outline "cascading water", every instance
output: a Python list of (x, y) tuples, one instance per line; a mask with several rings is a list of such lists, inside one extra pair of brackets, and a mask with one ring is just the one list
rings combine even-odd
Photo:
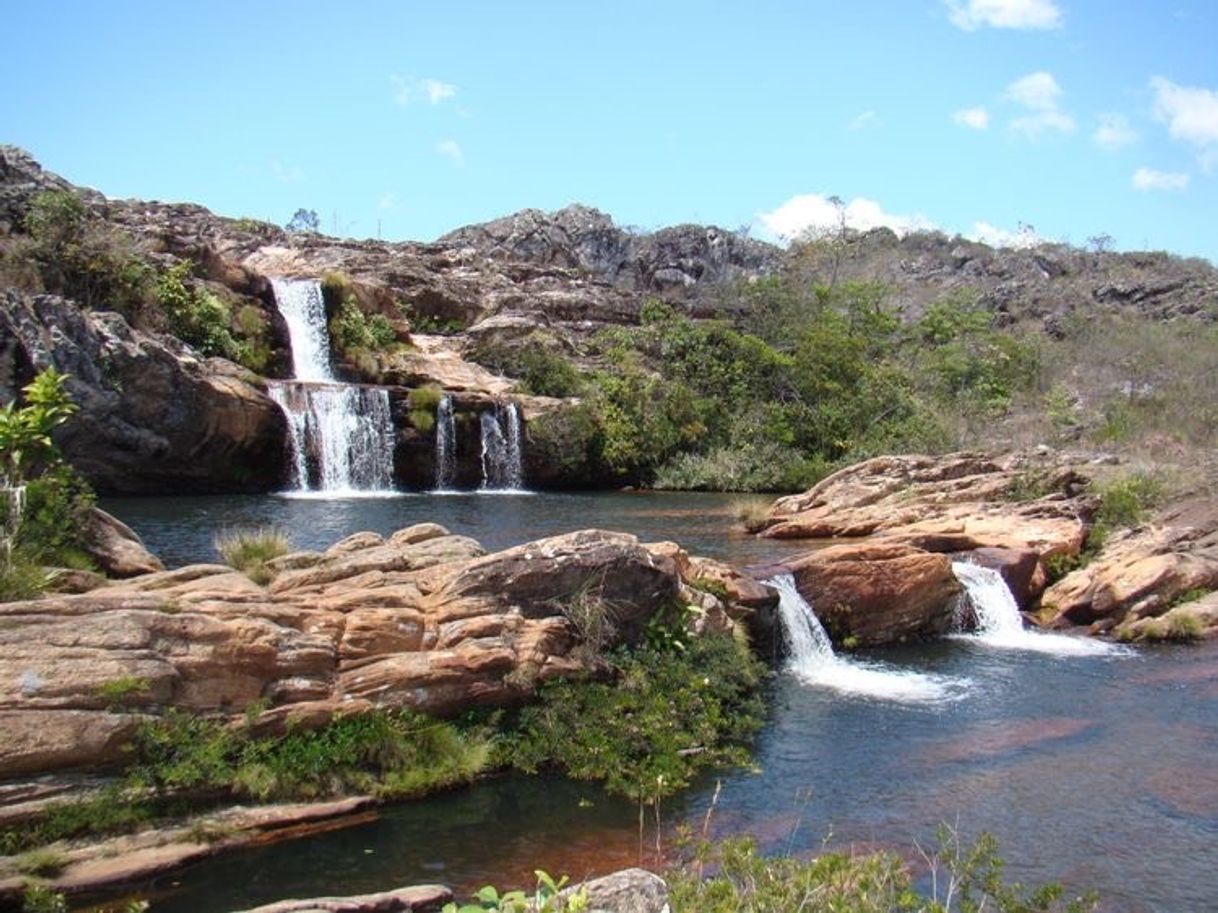
[(435, 491), (451, 491), (456, 473), (456, 440), (454, 414), (451, 398), (444, 394), (438, 404), (436, 417), (435, 468)]
[(524, 492), (520, 414), (518, 404), (506, 403), (484, 411), (480, 416), (483, 479), (481, 489), (485, 491), (514, 492)]
[(842, 657), (834, 653), (830, 639), (810, 606), (798, 592), (792, 575), (784, 574), (765, 581), (780, 593), (779, 612), (784, 638), (789, 650), (787, 670), (805, 683), (850, 695), (901, 702), (934, 702), (958, 696), (966, 685), (966, 681), (951, 682), (935, 676), (902, 670), (883, 664)]
[(323, 295), (320, 283), (314, 280), (271, 279), (278, 310), (287, 324), (293, 364), (293, 379), (306, 382), (329, 382), (335, 380), (330, 365), (330, 350)]
[(268, 392), (287, 417), (292, 455), (292, 492), (294, 496), (392, 495), (393, 491), (393, 456), (395, 433), (387, 390), (336, 382), (331, 370), (329, 342), (320, 283), (314, 280), (276, 280), (272, 281), (278, 307), (288, 326), (295, 380), (286, 382), (268, 382)]
[[(965, 590), (965, 599), (975, 621), (973, 633), (966, 636), (971, 640), (996, 648), (1023, 650), (1062, 655), (1103, 655), (1121, 652), (1121, 648), (1103, 642), (1025, 629), (1022, 617), (1015, 599), (1001, 574), (995, 570), (964, 561), (957, 561), (952, 564), (953, 573)], [(964, 627), (962, 621), (956, 626)]]

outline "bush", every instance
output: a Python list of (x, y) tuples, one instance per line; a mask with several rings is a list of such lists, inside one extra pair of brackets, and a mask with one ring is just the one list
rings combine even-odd
[(409, 406), (413, 410), (434, 412), (438, 407), (444, 395), (442, 388), (434, 384), (428, 384), (410, 390), (408, 397)]
[(615, 682), (554, 682), (541, 687), (537, 704), (519, 710), (498, 748), (501, 761), (530, 773), (544, 767), (557, 768), (572, 778), (600, 780), (608, 791), (650, 804), (686, 786), (698, 770), (712, 766), (746, 761), (746, 746), (761, 724), (765, 710), (759, 696), (761, 665), (729, 636), (707, 636), (696, 638), (672, 637), (661, 647), (658, 642), (608, 656), (615, 669)]
[[(752, 838), (735, 838), (712, 844), (703, 841), (695, 845), (691, 860), (667, 873), (673, 913), (771, 913), (775, 911), (820, 910), (854, 913), (942, 913), (991, 910), (997, 913), (1085, 913), (1097, 907), (1094, 894), (1062, 901), (1064, 890), (1057, 883), (1030, 889), (1003, 881), (1003, 860), (998, 856), (994, 839), (985, 833), (972, 846), (962, 847), (954, 833), (941, 828), (939, 850), (925, 857), (932, 871), (930, 898), (916, 894), (907, 869), (895, 854), (827, 852), (809, 860), (761, 856)], [(704, 879), (708, 866), (714, 874)]]
[(284, 532), (276, 529), (263, 527), (254, 529), (226, 531), (217, 535), (214, 543), (217, 551), (226, 564), (247, 574), (251, 579), (260, 584), (268, 583), (275, 575), (265, 564), (273, 559), (288, 553), (291, 547), (290, 540)]
[(26, 486), (26, 506), (23, 521), (15, 540), (16, 547), (32, 560), (44, 565), (92, 570), (94, 563), (85, 548), (84, 534), (97, 498), (88, 482), (66, 463), (52, 468)]
[(349, 292), (342, 296), (337, 314), (330, 322), (331, 337), (344, 352), (357, 349), (365, 349), (373, 352), (382, 351), (397, 341), (397, 334), (386, 317), (381, 314), (366, 315), (360, 307), (354, 294)]
[(512, 345), (486, 345), (477, 348), (470, 356), (473, 360), (507, 376), (518, 379), (521, 392), (538, 396), (565, 398), (578, 396), (585, 386), (585, 380), (581, 372), (569, 359), (547, 347), (545, 338), (534, 335)]
[(47, 190), (34, 195), (24, 221), (24, 226), (33, 243), (32, 256), (39, 265), (43, 283), (48, 290), (74, 299), (87, 308), (111, 308), (134, 320), (140, 314), (148, 296), (151, 272), (136, 255), (130, 237), (112, 228), (90, 215), (83, 201), (74, 192), (65, 190)]

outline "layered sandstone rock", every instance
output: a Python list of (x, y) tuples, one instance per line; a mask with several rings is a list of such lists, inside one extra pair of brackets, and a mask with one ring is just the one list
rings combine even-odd
[(962, 589), (952, 573), (951, 561), (946, 555), (930, 553), (910, 546), (877, 542), (835, 545), (814, 551), (786, 565), (799, 590), (835, 642), (863, 646), (879, 645), (944, 634), (951, 628), (956, 600)]
[[(1201, 594), (1218, 588), (1218, 503), (1198, 501), (1158, 517), (1155, 523), (1116, 535), (1088, 565), (1067, 575), (1044, 592), (1038, 616), (1042, 623), (1058, 627), (1070, 625), (1095, 625), (1100, 629), (1128, 629), (1131, 637), (1147, 628), (1137, 622), (1162, 616), (1182, 601), (1193, 601)], [(1199, 616), (1205, 629), (1213, 626), (1207, 611)]]
[[(202, 714), (241, 715), (252, 705), (267, 706), (260, 725), (279, 728), (289, 719), (314, 726), (337, 714), (375, 707), (405, 707), (440, 714), (522, 700), (539, 681), (598, 671), (595, 650), (576, 650), (595, 638), (597, 646), (636, 639), (652, 614), (686, 597), (700, 608), (703, 624), (726, 628), (753, 609), (690, 586), (708, 567), (671, 548), (643, 546), (631, 535), (589, 529), (486, 555), (477, 543), (432, 524), (417, 524), (386, 538), (370, 532), (349, 536), (323, 553), (299, 553), (276, 560), (277, 578), (265, 588), (223, 565), (199, 565), (143, 575), (86, 593), (0, 605), (0, 777), (114, 761), (140, 718), (171, 706)], [(732, 585), (755, 604), (765, 595), (741, 578)]]

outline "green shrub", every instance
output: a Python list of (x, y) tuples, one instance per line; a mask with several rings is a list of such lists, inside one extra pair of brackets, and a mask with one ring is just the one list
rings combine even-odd
[(1062, 886), (1050, 884), (1031, 889), (1004, 881), (1002, 859), (997, 855), (995, 839), (984, 833), (972, 846), (962, 847), (953, 832), (940, 830), (940, 849), (926, 857), (933, 874), (930, 884), (932, 896), (920, 896), (914, 889), (908, 869), (895, 854), (824, 852), (812, 859), (761, 856), (752, 837), (735, 838), (712, 844), (702, 841), (694, 845), (690, 860), (667, 873), (672, 913), (771, 913), (775, 911), (821, 910), (851, 913), (948, 913), (989, 910), (998, 913), (1081, 913), (1097, 908), (1094, 894), (1064, 900)]
[(429, 411), (434, 413), (443, 398), (443, 390), (438, 385), (428, 384), (409, 390), (408, 401), (411, 410)]
[(0, 563), (0, 603), (33, 599), (41, 595), (51, 581), (44, 567), (38, 562), (19, 552), (12, 552), (5, 563)]
[(266, 566), (268, 562), (289, 552), (291, 544), (286, 534), (278, 529), (264, 527), (262, 528), (225, 531), (216, 536), (214, 544), (223, 561), (230, 566), (245, 573), (257, 583), (264, 584), (272, 580), (273, 572)]
[(552, 682), (540, 688), (538, 703), (519, 710), (497, 748), (501, 761), (529, 773), (544, 767), (557, 768), (572, 778), (600, 780), (608, 791), (650, 804), (686, 786), (699, 769), (747, 760), (746, 746), (763, 721), (764, 708), (759, 696), (760, 664), (727, 635), (691, 638), (685, 650), (661, 649), (647, 645), (608, 656), (616, 668), (614, 682)]
[(67, 901), (64, 895), (43, 884), (34, 883), (26, 885), (22, 894), (22, 913), (68, 913)]
[(585, 380), (579, 369), (567, 358), (548, 347), (546, 338), (532, 336), (517, 343), (478, 346), (469, 356), (475, 361), (500, 373), (519, 380), (521, 392), (534, 395), (564, 398), (578, 396), (585, 386)]
[(329, 322), (331, 337), (345, 353), (357, 349), (366, 349), (373, 352), (382, 351), (397, 341), (397, 334), (387, 318), (381, 314), (366, 315), (360, 307), (357, 299), (353, 293), (347, 292), (342, 296), (337, 313)]
[(67, 858), (63, 852), (55, 848), (45, 847), (20, 854), (14, 861), (14, 867), (20, 874), (44, 877), (50, 877), (58, 874), (66, 866)]
[(1096, 519), (1110, 528), (1132, 527), (1143, 521), (1149, 510), (1158, 504), (1163, 496), (1165, 487), (1161, 478), (1155, 475), (1143, 473), (1134, 473), (1113, 481), (1099, 489), (1100, 507)]
[(135, 254), (130, 237), (91, 215), (83, 202), (74, 192), (66, 190), (45, 190), (33, 197), (23, 225), (33, 243), (31, 254), (39, 266), (43, 283), (48, 290), (74, 299), (87, 308), (107, 308), (115, 310), (134, 320), (140, 315), (149, 293), (151, 271)]
[(124, 709), (147, 695), (150, 690), (150, 685), (147, 679), (134, 676), (122, 676), (103, 683), (97, 689), (97, 695), (106, 702), (108, 707), (113, 710)]
[(44, 565), (91, 570), (95, 564), (85, 550), (84, 534), (97, 497), (85, 479), (67, 464), (58, 464), (26, 485), (26, 505), (22, 524), (15, 539), (16, 547), (31, 559)]

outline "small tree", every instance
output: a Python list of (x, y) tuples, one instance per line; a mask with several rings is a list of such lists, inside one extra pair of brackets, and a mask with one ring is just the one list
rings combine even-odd
[(57, 459), (57, 451), (50, 432), (69, 418), (77, 409), (64, 388), (69, 376), (49, 367), (40, 372), (24, 389), (26, 404), (18, 408), (14, 400), (0, 407), (0, 493), (4, 495), (5, 509), (0, 517), (0, 570), (7, 571), (11, 565), (13, 542), (20, 527), (25, 505), (25, 484), (29, 473), (34, 469), (43, 470)]
[(320, 224), (319, 218), (315, 210), (307, 210), (303, 208), (299, 208), (286, 225), (287, 231), (297, 231), (318, 233)]

